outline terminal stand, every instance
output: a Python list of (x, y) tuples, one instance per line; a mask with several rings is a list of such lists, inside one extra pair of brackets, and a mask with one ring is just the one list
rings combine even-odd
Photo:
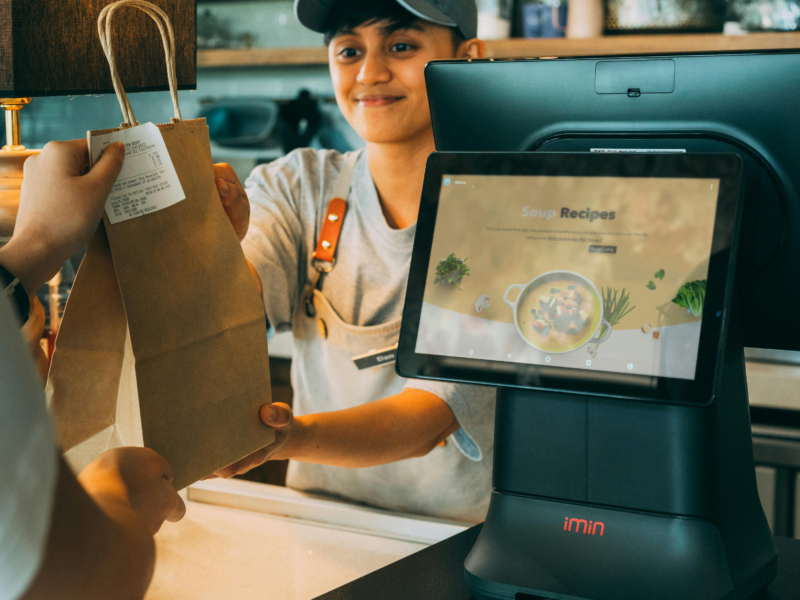
[(743, 350), (741, 345), (729, 344), (718, 361), (717, 394), (713, 401), (703, 406), (508, 388), (498, 389), (492, 498), (485, 525), (465, 563), (465, 580), (477, 600), (641, 600), (743, 600), (755, 597), (776, 575), (777, 555), (756, 489)]

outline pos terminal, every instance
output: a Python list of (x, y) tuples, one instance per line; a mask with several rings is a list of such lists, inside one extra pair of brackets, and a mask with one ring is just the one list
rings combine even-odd
[[(617, 600), (621, 599), (712, 600), (753, 598), (775, 576), (777, 556), (756, 490), (742, 344), (734, 279), (741, 214), (742, 158), (733, 154), (666, 154), (473, 152), (432, 154), (426, 171), (396, 365), (400, 375), (489, 385), (498, 387), (492, 497), (486, 521), (465, 566), (465, 578), (476, 599)], [(764, 289), (765, 302), (777, 292)]]

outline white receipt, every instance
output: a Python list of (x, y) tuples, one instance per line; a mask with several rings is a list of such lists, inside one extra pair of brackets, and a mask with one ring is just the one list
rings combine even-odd
[(92, 165), (97, 162), (105, 149), (114, 142), (121, 142), (125, 144), (126, 152), (122, 169), (106, 202), (105, 208), (109, 221), (113, 224), (163, 209), (185, 199), (185, 195), (172, 162), (160, 131), (152, 122), (103, 135), (90, 136), (90, 149)]

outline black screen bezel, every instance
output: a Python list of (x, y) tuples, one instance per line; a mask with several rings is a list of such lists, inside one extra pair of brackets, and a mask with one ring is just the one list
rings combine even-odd
[[(548, 390), (643, 400), (704, 404), (713, 400), (719, 350), (724, 344), (732, 292), (740, 201), (741, 159), (733, 154), (636, 154), (513, 152), (443, 152), (431, 154), (427, 164), (412, 255), (395, 370), (400, 376), (504, 387)], [(689, 380), (665, 377), (595, 371), (436, 355), (419, 354), (415, 350), (443, 174), (463, 175), (690, 178), (718, 179), (720, 183), (695, 379)]]

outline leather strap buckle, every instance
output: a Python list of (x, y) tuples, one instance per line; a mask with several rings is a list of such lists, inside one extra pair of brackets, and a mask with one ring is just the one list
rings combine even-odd
[(318, 252), (314, 251), (311, 256), (311, 263), (314, 269), (321, 273), (327, 273), (331, 272), (334, 267), (336, 263), (335, 256), (332, 261), (323, 261), (316, 258), (317, 253)]
[[(330, 271), (335, 263), (335, 254), (347, 206), (347, 202), (343, 199), (339, 197), (335, 197), (329, 202), (323, 222), (316, 248), (312, 255), (312, 265), (314, 260), (320, 263), (330, 263), (330, 268), (326, 270), (323, 268), (324, 273)], [(315, 267), (318, 271), (321, 268), (315, 265)]]
[(305, 310), (308, 317), (313, 317), (316, 313), (313, 303), (313, 293), (318, 287), (323, 276), (332, 271), (336, 263), (335, 254), (347, 205), (346, 201), (339, 197), (335, 197), (329, 202), (316, 248), (312, 253), (310, 263), (317, 273), (309, 289), (309, 293), (305, 300)]

